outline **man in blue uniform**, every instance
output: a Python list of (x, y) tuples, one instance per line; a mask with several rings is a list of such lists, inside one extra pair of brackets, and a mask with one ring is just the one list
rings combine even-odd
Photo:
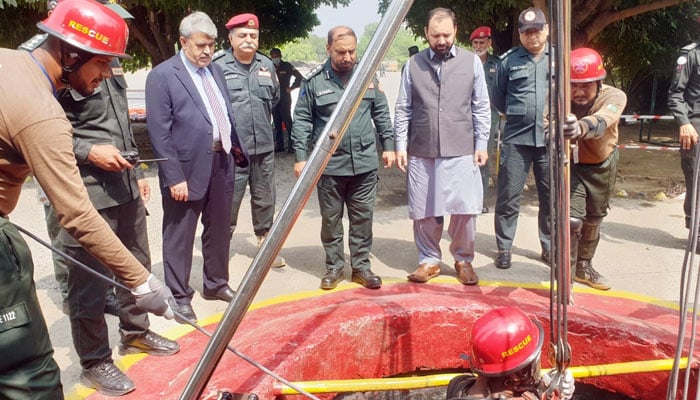
[[(700, 131), (700, 42), (694, 42), (682, 48), (681, 54), (677, 60), (675, 76), (669, 89), (668, 105), (679, 126), (679, 139), (681, 146), (681, 168), (685, 177), (686, 194), (683, 207), (684, 211), (686, 228), (690, 228), (693, 194), (695, 190), (693, 183), (693, 175), (696, 168), (696, 161), (695, 156), (698, 139), (698, 131)], [(700, 15), (696, 20), (700, 24)]]
[[(219, 51), (214, 55), (213, 62), (221, 67), (225, 75), (228, 92), (235, 118), (235, 128), (250, 157), (250, 165), (246, 168), (236, 168), (233, 201), (231, 213), (231, 233), (235, 230), (239, 212), (245, 192), (246, 185), (250, 186), (251, 200), (251, 210), (254, 232), (257, 238), (257, 244), (259, 248), (272, 225), (274, 215), (276, 198), (274, 145), (274, 135), (271, 123), (272, 112), (280, 98), (280, 88), (274, 65), (270, 59), (257, 52), (259, 41), (259, 22), (257, 16), (247, 13), (234, 16), (226, 24), (231, 49)], [(286, 262), (278, 255), (273, 262), (272, 267), (284, 267)]]
[[(325, 290), (334, 289), (342, 279), (345, 264), (344, 255), (344, 237), (342, 220), (345, 206), (348, 210), (350, 259), (352, 270), (352, 281), (371, 289), (379, 289), (382, 284), (381, 278), (371, 272), (369, 256), (372, 246), (372, 222), (378, 179), (377, 136), (381, 142), (383, 149), (382, 157), (386, 167), (392, 167), (394, 160), (394, 143), (389, 110), (386, 96), (375, 78), (368, 88), (359, 107), (317, 185), (317, 190), (322, 219), (321, 238), (325, 253), (326, 272), (319, 286)], [(306, 164), (308, 144), (314, 143), (325, 127), (355, 69), (357, 40), (354, 31), (348, 27), (340, 26), (331, 29), (328, 34), (327, 50), (329, 57), (325, 64), (310, 73), (308, 80), (303, 83), (295, 110), (295, 121), (292, 136), (296, 160), (294, 171), (298, 177)]]
[(534, 172), (539, 201), (538, 230), (540, 244), (542, 249), (541, 258), (545, 263), (549, 263), (551, 242), (550, 232), (549, 157), (546, 140), (547, 100), (549, 92), (549, 55), (547, 47), (548, 27), (543, 11), (535, 8), (529, 8), (521, 12), (519, 19), (519, 32), (521, 45), (510, 50), (502, 56), (497, 75), (497, 81), (492, 94), (494, 106), (506, 116), (501, 145), (497, 186), (497, 197), (494, 220), (498, 254), (495, 263), (496, 267), (506, 269), (511, 267), (511, 250), (517, 227), (521, 197), (531, 164)]

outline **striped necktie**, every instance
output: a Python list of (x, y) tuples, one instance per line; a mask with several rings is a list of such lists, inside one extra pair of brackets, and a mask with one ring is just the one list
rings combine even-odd
[(203, 67), (197, 70), (197, 72), (202, 79), (203, 87), (209, 103), (217, 123), (219, 131), (219, 137), (222, 143), (222, 147), (226, 153), (229, 153), (231, 146), (230, 132), (224, 132), (228, 123), (226, 115), (220, 104), (212, 86), (206, 75), (206, 71)]

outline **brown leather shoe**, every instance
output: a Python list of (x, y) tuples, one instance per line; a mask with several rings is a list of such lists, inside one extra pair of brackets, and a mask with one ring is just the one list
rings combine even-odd
[(466, 285), (474, 285), (478, 283), (479, 279), (472, 266), (471, 263), (464, 261), (457, 261), (454, 265), (457, 275), (457, 279), (462, 283)]
[(424, 263), (419, 265), (418, 269), (406, 277), (411, 281), (420, 283), (424, 283), (438, 276), (440, 272), (440, 265), (428, 264)]

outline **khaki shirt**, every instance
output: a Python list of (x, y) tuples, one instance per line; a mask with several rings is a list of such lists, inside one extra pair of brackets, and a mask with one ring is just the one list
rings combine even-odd
[(149, 273), (122, 244), (91, 204), (77, 168), (73, 151), (72, 128), (57, 100), (52, 95), (52, 86), (44, 72), (27, 52), (0, 48), (0, 214), (7, 215), (14, 209), (18, 201), (24, 180), (32, 172), (55, 208), (61, 225), (85, 247), (90, 253), (107, 266), (130, 287), (134, 287), (146, 281)]
[(597, 164), (602, 162), (607, 159), (617, 146), (618, 138), (618, 126), (620, 117), (626, 105), (627, 97), (623, 91), (608, 85), (602, 85), (600, 92), (586, 115), (576, 115), (580, 119), (591, 119), (591, 122), (597, 124), (597, 117), (602, 118), (606, 123), (607, 127), (602, 137), (595, 139), (579, 140), (579, 163), (586, 164)]

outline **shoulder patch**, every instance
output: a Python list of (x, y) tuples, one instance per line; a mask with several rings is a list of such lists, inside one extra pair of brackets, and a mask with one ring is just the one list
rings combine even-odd
[(687, 63), (687, 57), (685, 55), (681, 55), (677, 60), (677, 64), (679, 67)]
[(263, 59), (269, 61), (271, 64), (272, 62), (272, 61), (270, 57), (266, 54), (261, 52), (258, 50), (257, 52), (256, 50), (256, 55), (260, 56), (262, 60)]
[(319, 74), (323, 69), (324, 64), (320, 64), (309, 72), (306, 76), (305, 79), (308, 80), (315, 76)]
[(220, 59), (226, 55), (226, 50), (224, 49), (222, 49), (218, 51), (214, 53), (214, 54), (212, 57), (212, 61), (216, 61), (216, 60)]
[(616, 105), (612, 104), (607, 104), (606, 108), (610, 111), (616, 113), (620, 112), (619, 111), (619, 109)]
[(37, 34), (27, 41), (21, 44), (18, 48), (19, 50), (23, 50), (31, 52), (40, 46), (45, 42), (48, 37), (48, 34), (45, 33), (41, 34)]
[(517, 47), (513, 47), (498, 57), (500, 61), (506, 58), (511, 54), (519, 48)]
[(694, 42), (683, 47), (681, 49), (682, 52), (686, 53), (696, 48), (699, 44), (698, 42)]

